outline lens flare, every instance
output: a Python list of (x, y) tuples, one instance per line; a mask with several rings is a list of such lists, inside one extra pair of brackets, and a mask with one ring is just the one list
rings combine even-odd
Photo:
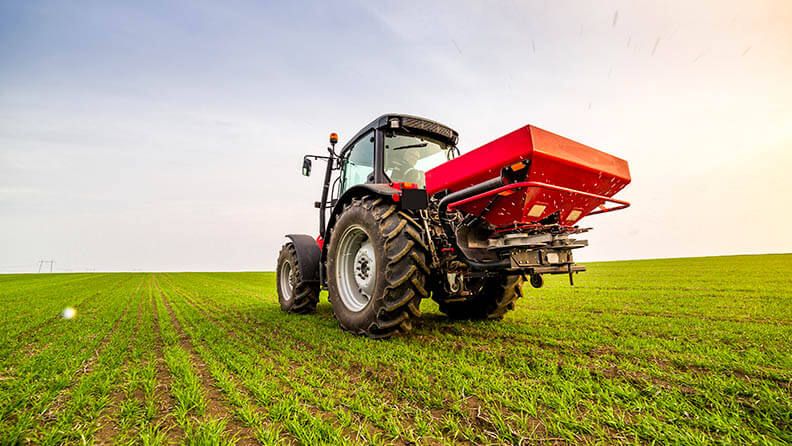
[(69, 319), (73, 319), (76, 315), (77, 311), (72, 307), (68, 307), (63, 310), (61, 314), (62, 318), (69, 320)]

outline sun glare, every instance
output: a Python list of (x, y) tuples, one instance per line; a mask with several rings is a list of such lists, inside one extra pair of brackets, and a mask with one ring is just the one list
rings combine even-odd
[(74, 318), (76, 316), (77, 310), (72, 307), (66, 307), (62, 312), (61, 314), (62, 318), (69, 320)]

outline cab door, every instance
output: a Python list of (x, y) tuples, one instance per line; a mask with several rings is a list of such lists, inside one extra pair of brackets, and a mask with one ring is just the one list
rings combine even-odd
[(356, 185), (374, 182), (375, 160), (374, 154), (375, 150), (375, 131), (371, 130), (362, 136), (348, 149), (344, 153), (341, 160), (341, 175), (339, 196), (351, 187)]

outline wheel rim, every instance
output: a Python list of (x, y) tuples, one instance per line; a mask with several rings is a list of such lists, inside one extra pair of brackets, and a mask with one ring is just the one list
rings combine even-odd
[(285, 301), (291, 300), (293, 296), (293, 271), (292, 266), (290, 261), (284, 261), (280, 268), (279, 280), (279, 284), (281, 292), (281, 295)]
[(335, 261), (336, 265), (335, 274), (341, 301), (346, 308), (353, 312), (358, 312), (364, 309), (370, 301), (376, 285), (376, 259), (372, 243), (368, 236), (361, 226), (353, 225), (346, 229), (341, 236)]

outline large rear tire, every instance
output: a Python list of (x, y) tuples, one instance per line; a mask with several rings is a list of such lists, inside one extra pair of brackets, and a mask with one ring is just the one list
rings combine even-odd
[(426, 279), (429, 273), (427, 265), (427, 247), (422, 238), (420, 225), (408, 215), (398, 210), (398, 206), (381, 198), (354, 199), (344, 210), (333, 229), (327, 256), (328, 288), (335, 316), (342, 328), (356, 334), (366, 335), (373, 338), (386, 338), (398, 333), (408, 333), (412, 327), (411, 320), (420, 316), (419, 304), (422, 298), (427, 298)]
[(502, 276), (484, 279), (478, 292), (465, 301), (444, 302), (441, 296), (435, 297), (441, 312), (445, 313), (449, 318), (461, 320), (467, 319), (474, 320), (501, 320), (507, 312), (514, 309), (516, 300), (522, 296), (522, 285), (523, 281), (520, 276)]
[(282, 310), (289, 313), (306, 314), (315, 312), (319, 297), (319, 282), (314, 282), (310, 283), (303, 280), (297, 255), (293, 242), (289, 242), (282, 247), (278, 259), (276, 279), (279, 302)]

